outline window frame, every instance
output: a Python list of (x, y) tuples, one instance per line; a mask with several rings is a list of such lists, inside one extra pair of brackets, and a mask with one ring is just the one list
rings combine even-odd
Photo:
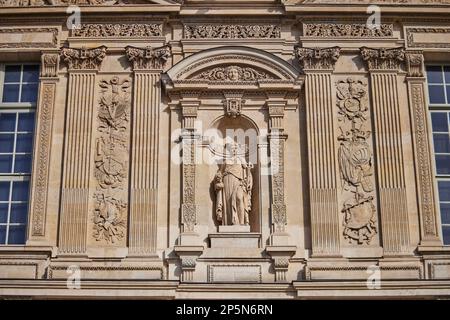
[[(10, 62), (0, 63), (0, 113), (13, 113), (18, 115), (20, 113), (34, 113), (34, 129), (32, 133), (31, 162), (30, 173), (14, 173), (15, 156), (22, 153), (16, 151), (17, 137), (14, 138), (14, 143), (12, 155), (13, 156), (12, 173), (0, 173), (0, 181), (6, 181), (13, 182), (9, 184), (9, 192), (7, 218), (6, 222), (0, 225), (6, 225), (5, 243), (0, 243), (0, 248), (9, 246), (20, 247), (26, 245), (29, 223), (30, 214), (31, 186), (33, 171), (33, 163), (35, 155), (35, 148), (37, 117), (37, 109), (39, 101), (40, 85), (40, 74), (37, 81), (37, 96), (35, 102), (3, 102), (3, 94), (5, 82), (5, 67), (11, 65), (21, 65), (21, 74), (19, 94), (19, 100), (21, 99), (23, 82), (23, 67), (26, 65), (33, 65), (39, 67), (39, 74), (41, 66), (39, 62), (17, 62)], [(18, 181), (29, 181), (29, 186), (28, 197), (27, 201), (13, 201), (13, 191), (14, 183)], [(20, 204), (23, 203), (27, 203), (27, 213), (25, 223), (10, 223), (12, 213), (11, 209), (13, 204)], [(21, 244), (9, 244), (9, 234), (11, 226), (21, 226), (25, 225), (25, 241)], [(19, 133), (18, 128), (19, 119), (16, 117), (15, 128), (14, 132), (15, 137)]]
[[(433, 159), (433, 167), (435, 190), (435, 198), (438, 200), (436, 205), (439, 213), (440, 232), (442, 237), (442, 243), (445, 248), (450, 248), (450, 243), (444, 243), (443, 227), (450, 227), (450, 223), (442, 223), (441, 203), (450, 204), (450, 201), (441, 201), (439, 193), (439, 182), (442, 181), (450, 182), (450, 173), (446, 174), (439, 174), (437, 170), (436, 159), (436, 155), (449, 155), (450, 153), (440, 153), (435, 151), (434, 135), (435, 131), (433, 130), (432, 119), (432, 113), (447, 113), (448, 129), (449, 140), (450, 138), (450, 97), (448, 97), (446, 87), (450, 85), (450, 84), (445, 81), (444, 67), (450, 68), (450, 62), (444, 62), (440, 63), (426, 63), (425, 68), (425, 72), (428, 112), (428, 123), (430, 124), (431, 144)], [(431, 103), (431, 95), (429, 89), (430, 86), (443, 86), (444, 90), (444, 98), (447, 103)], [(427, 67), (440, 67), (442, 74), (442, 83), (428, 83)], [(437, 134), (442, 132), (436, 131)]]

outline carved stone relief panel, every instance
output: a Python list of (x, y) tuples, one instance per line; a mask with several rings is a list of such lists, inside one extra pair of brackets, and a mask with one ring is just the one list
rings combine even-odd
[(230, 39), (257, 38), (280, 38), (281, 32), (281, 26), (274, 24), (202, 24), (197, 24), (189, 25), (190, 24), (184, 26), (184, 37), (188, 39), (198, 39), (211, 38)]
[(376, 209), (374, 171), (372, 144), (370, 139), (371, 133), (370, 114), (368, 106), (367, 82), (350, 78), (336, 82), (337, 93), (338, 123), (339, 136), (338, 159), (341, 182), (342, 209), (343, 217), (343, 237), (350, 242), (358, 245), (371, 244), (372, 240), (377, 233), (377, 213)]
[(349, 37), (353, 38), (362, 37), (376, 38), (383, 37), (393, 37), (393, 24), (381, 24), (379, 28), (370, 28), (365, 24), (353, 24), (331, 23), (304, 23), (303, 26), (303, 36), (314, 37), (332, 38), (337, 37)]
[(94, 157), (95, 164), (94, 173), (96, 181), (96, 190), (94, 194), (93, 229), (93, 238), (97, 241), (109, 244), (124, 243), (127, 226), (128, 198), (128, 170), (130, 122), (130, 108), (131, 104), (129, 90), (131, 85), (130, 81), (116, 76), (109, 80), (100, 81), (101, 95), (98, 108), (97, 123), (97, 134)]
[(83, 24), (78, 28), (73, 28), (71, 34), (73, 37), (92, 38), (106, 38), (117, 37), (138, 38), (157, 37), (162, 36), (162, 24)]

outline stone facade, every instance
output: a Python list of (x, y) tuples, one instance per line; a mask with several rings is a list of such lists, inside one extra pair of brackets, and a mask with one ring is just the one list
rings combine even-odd
[[(374, 29), (367, 26), (366, 1), (310, 1), (284, 0), (218, 1), (171, 0), (117, 1), (69, 1), (80, 6), (81, 23), (76, 29), (67, 29), (66, 1), (0, 1), (0, 62), (35, 62), (41, 65), (26, 245), (0, 245), (0, 297), (82, 297), (224, 298), (393, 297), (408, 298), (450, 296), (450, 247), (444, 245), (438, 203), (424, 64), (431, 63), (450, 64), (450, 1), (379, 1), (382, 25)], [(207, 132), (225, 133), (228, 128), (256, 137), (229, 144), (212, 139)], [(81, 277), (81, 288), (71, 290), (65, 285), (74, 267)], [(366, 284), (374, 268), (381, 275), (381, 288), (372, 290)], [(227, 159), (222, 165), (206, 160), (212, 158)]]

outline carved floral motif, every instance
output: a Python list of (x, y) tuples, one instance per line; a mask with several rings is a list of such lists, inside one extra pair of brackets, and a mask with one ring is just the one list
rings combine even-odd
[(400, 65), (405, 59), (405, 52), (403, 48), (394, 48), (390, 49), (382, 48), (378, 49), (363, 47), (361, 47), (360, 50), (363, 60), (367, 63), (369, 70), (395, 70), (399, 69)]
[(184, 25), (184, 37), (188, 39), (216, 38), (227, 39), (256, 38), (280, 38), (280, 32), (281, 30), (279, 25), (270, 24), (264, 25), (240, 25), (236, 24), (224, 25), (200, 24), (194, 25)]
[(344, 230), (343, 235), (350, 243), (369, 244), (377, 231), (377, 220), (373, 192), (374, 192), (372, 150), (368, 142), (371, 132), (363, 128), (369, 126), (367, 92), (366, 83), (349, 78), (345, 81), (338, 81), (337, 86), (338, 123), (341, 134), (338, 138), (340, 145), (338, 151), (339, 166), (343, 188), (343, 194), (347, 197), (343, 204), (344, 221), (343, 219)]
[(339, 57), (340, 53), (340, 47), (320, 48), (309, 48), (295, 47), (295, 54), (300, 64), (303, 69), (334, 69), (334, 66)]
[(162, 36), (162, 24), (83, 24), (78, 28), (72, 29), (72, 37), (92, 37), (96, 38), (101, 37), (134, 37), (132, 38), (151, 37)]
[(169, 46), (165, 46), (157, 48), (148, 47), (144, 48), (139, 48), (128, 46), (126, 49), (126, 53), (129, 61), (133, 63), (134, 70), (151, 69), (163, 69), (167, 61), (170, 57), (171, 52)]
[(102, 94), (98, 111), (98, 131), (99, 135), (96, 141), (95, 164), (94, 175), (97, 181), (97, 187), (94, 196), (95, 201), (94, 212), (94, 238), (98, 241), (102, 240), (113, 243), (124, 238), (126, 228), (127, 198), (126, 187), (127, 183), (128, 161), (129, 120), (130, 98), (129, 92), (130, 84), (129, 80), (120, 80), (117, 76), (108, 81), (101, 81)]
[(106, 46), (102, 46), (97, 48), (92, 49), (80, 48), (82, 49), (72, 48), (61, 48), (61, 56), (64, 61), (68, 64), (69, 69), (82, 70), (94, 70), (99, 68), (101, 63), (106, 56)]
[(381, 24), (379, 28), (370, 28), (365, 24), (346, 24), (324, 23), (313, 23), (309, 24), (304, 24), (304, 36), (319, 37), (387, 37), (393, 37), (393, 24)]
[(254, 81), (261, 80), (274, 79), (272, 76), (264, 72), (256, 70), (252, 68), (248, 67), (243, 67), (235, 65), (224, 67), (217, 67), (194, 76), (192, 79), (200, 80), (217, 81)]

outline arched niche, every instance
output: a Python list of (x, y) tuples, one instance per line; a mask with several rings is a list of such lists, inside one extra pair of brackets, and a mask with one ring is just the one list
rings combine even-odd
[[(206, 132), (217, 132), (213, 140), (208, 136), (203, 136), (206, 143), (204, 146), (209, 149), (209, 152), (217, 157), (217, 160), (214, 164), (215, 170), (219, 169), (221, 163), (220, 159), (223, 155), (222, 151), (227, 143), (232, 142), (243, 146), (241, 154), (245, 159), (247, 163), (252, 165), (251, 174), (252, 172), (253, 182), (251, 202), (251, 211), (249, 215), (250, 232), (261, 232), (261, 227), (260, 186), (260, 169), (259, 140), (259, 129), (255, 122), (246, 116), (234, 117), (221, 116), (213, 121)], [(213, 199), (213, 208), (217, 205), (215, 197), (214, 186), (214, 181), (211, 181), (211, 195)], [(220, 222), (213, 216), (216, 226), (220, 225)]]

